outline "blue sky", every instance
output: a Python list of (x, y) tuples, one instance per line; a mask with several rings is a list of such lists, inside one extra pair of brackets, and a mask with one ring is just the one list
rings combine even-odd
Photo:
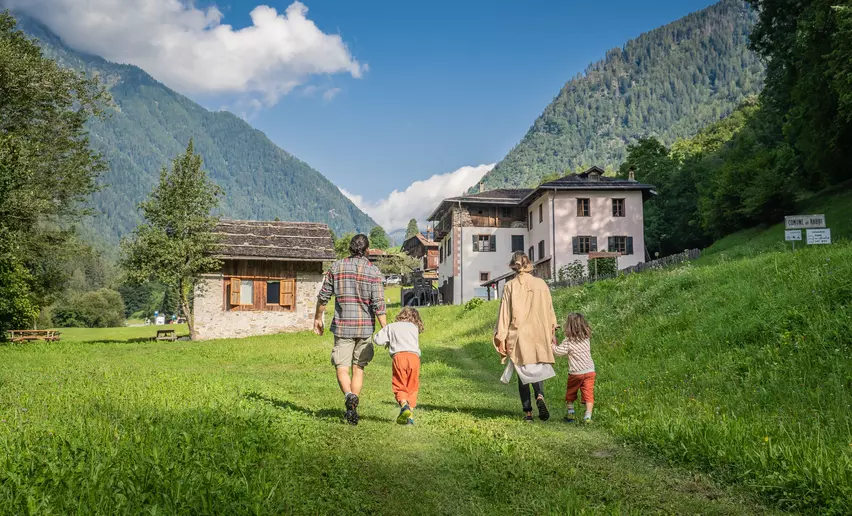
[(508, 153), (567, 80), (630, 39), (714, 3), (709, 0), (637, 0), (508, 2), (503, 0), (449, 1), (245, 0), (0, 0), (42, 20), (71, 46), (119, 62), (138, 65), (160, 81), (213, 109), (230, 109), (267, 134), (274, 142), (323, 173), (387, 229), (404, 226), (409, 217), (423, 218), (442, 197), (461, 193)]
[[(281, 146), (312, 165), (339, 186), (368, 200), (380, 199), (394, 189), (402, 190), (415, 180), (455, 170), (461, 166), (494, 163), (506, 155), (567, 80), (604, 55), (605, 51), (643, 33), (714, 3), (707, 0), (604, 1), (520, 2), (494, 1), (460, 2), (360, 2), (323, 0), (306, 2), (309, 17), (325, 32), (339, 32), (355, 58), (370, 67), (361, 79), (338, 75), (315, 79), (341, 91), (330, 101), (289, 94), (276, 106), (260, 113), (250, 121)], [(225, 18), (239, 24), (255, 2), (233, 2)], [(267, 2), (282, 9), (287, 2)]]

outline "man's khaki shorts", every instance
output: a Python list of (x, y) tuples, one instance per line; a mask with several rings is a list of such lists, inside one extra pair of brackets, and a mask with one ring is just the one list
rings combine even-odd
[(331, 355), (331, 363), (337, 368), (348, 368), (354, 364), (361, 367), (366, 367), (373, 358), (374, 354), (373, 344), (371, 338), (345, 338), (335, 337), (334, 344)]

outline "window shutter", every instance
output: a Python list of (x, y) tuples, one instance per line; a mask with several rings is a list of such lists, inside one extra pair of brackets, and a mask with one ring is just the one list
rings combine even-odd
[(611, 252), (615, 252), (615, 237), (610, 236), (609, 238), (608, 236), (608, 251)]
[(628, 255), (632, 255), (633, 253), (633, 236), (629, 236), (625, 239), (627, 240), (626, 247), (626, 254)]
[(491, 235), (490, 238), (490, 251), (492, 252), (496, 252), (496, 235)]
[(590, 252), (597, 252), (597, 238), (596, 236), (592, 236), (591, 238), (590, 236)]
[(280, 304), (282, 307), (286, 307), (292, 311), (295, 307), (295, 293), (296, 279), (287, 279), (280, 282)]
[(473, 251), (476, 252), (478, 251), (478, 235), (473, 235), (472, 238), (473, 247)]
[(236, 306), (240, 305), (240, 299), (241, 283), (239, 278), (230, 278), (230, 306)]
[(574, 255), (578, 255), (580, 254), (579, 249), (579, 238), (575, 236), (576, 237), (572, 237), (572, 250)]

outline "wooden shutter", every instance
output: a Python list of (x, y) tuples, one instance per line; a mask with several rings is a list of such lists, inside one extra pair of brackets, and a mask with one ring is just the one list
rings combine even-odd
[(491, 235), (490, 238), (490, 250), (491, 252), (495, 252), (496, 250), (496, 235)]
[(590, 238), (590, 252), (597, 252), (597, 236), (593, 236), (588, 238)]
[(615, 252), (615, 237), (610, 236), (609, 238), (608, 236), (608, 251), (611, 252)]
[(628, 255), (632, 255), (633, 253), (633, 237), (629, 235), (626, 239), (626, 254)]
[(283, 279), (280, 283), (280, 305), (284, 308), (291, 310), (295, 309), (295, 301), (296, 279)]
[(478, 235), (473, 235), (472, 237), (473, 251), (476, 252), (478, 251)]
[(239, 278), (230, 278), (230, 306), (236, 306), (240, 305), (240, 298), (241, 282)]
[(572, 241), (573, 253), (574, 255), (578, 255), (580, 254), (579, 249), (579, 237), (574, 236), (576, 237), (572, 237)]

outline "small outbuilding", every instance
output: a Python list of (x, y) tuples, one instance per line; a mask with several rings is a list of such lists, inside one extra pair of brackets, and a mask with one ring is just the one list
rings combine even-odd
[(328, 225), (315, 223), (223, 220), (217, 225), (215, 232), (219, 238), (217, 257), (223, 261), (221, 272), (204, 276), (195, 294), (194, 307), (197, 335), (200, 340), (240, 337), (288, 332), (304, 331), (312, 328), (316, 297), (323, 280), (323, 263), (335, 260), (333, 243)]

